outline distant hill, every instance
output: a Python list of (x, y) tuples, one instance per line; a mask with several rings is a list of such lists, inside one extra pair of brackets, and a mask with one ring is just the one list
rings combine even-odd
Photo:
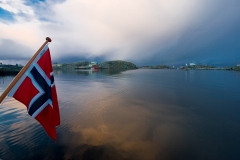
[(99, 64), (99, 65), (101, 68), (110, 69), (127, 69), (125, 70), (132, 69), (137, 69), (137, 66), (134, 64), (133, 63), (119, 60), (115, 60), (117, 61), (107, 61)]
[(240, 66), (238, 66), (234, 68), (234, 70), (239, 71), (240, 71)]
[(0, 75), (17, 75), (19, 71), (24, 67), (20, 65), (15, 64), (17, 65), (7, 65), (1, 64), (0, 67)]

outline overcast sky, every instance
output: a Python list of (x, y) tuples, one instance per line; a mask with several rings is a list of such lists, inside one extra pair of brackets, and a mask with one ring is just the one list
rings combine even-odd
[(130, 61), (138, 65), (155, 65), (160, 64), (175, 65), (179, 65), (192, 62), (199, 64), (206, 64), (218, 66), (229, 65), (235, 65), (240, 62), (240, 0), (64, 0), (0, 0), (0, 61), (6, 63), (25, 63), (45, 41), (45, 39), (48, 35), (53, 41), (49, 44), (53, 62), (73, 62), (85, 60), (101, 62), (107, 60), (121, 60)]

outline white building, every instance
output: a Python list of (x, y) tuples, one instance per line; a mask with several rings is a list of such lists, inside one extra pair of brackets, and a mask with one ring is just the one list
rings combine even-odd
[(190, 63), (190, 66), (195, 66), (197, 64), (193, 63)]
[(97, 62), (91, 62), (89, 65), (89, 67), (92, 67), (93, 65), (97, 65)]
[(55, 67), (62, 67), (62, 64), (57, 63), (53, 63), (52, 66)]
[(236, 65), (240, 67), (240, 63), (238, 64)]

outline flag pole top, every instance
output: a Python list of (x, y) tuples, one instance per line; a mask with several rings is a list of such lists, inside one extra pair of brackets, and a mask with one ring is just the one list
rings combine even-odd
[(51, 38), (47, 37), (46, 36), (46, 41), (44, 43), (33, 56), (27, 63), (20, 71), (15, 77), (9, 85), (2, 94), (1, 96), (0, 94), (0, 105), (1, 103), (8, 94), (10, 91), (14, 86), (17, 82), (22, 76), (34, 60), (37, 56), (47, 43), (51, 42), (52, 41)]
[(52, 41), (50, 37), (46, 37), (46, 41), (51, 42)]

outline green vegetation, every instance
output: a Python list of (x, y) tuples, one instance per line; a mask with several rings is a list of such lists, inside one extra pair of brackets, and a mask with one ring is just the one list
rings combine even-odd
[[(114, 61), (107, 61), (102, 63), (96, 64), (98, 65), (100, 69), (121, 69), (126, 70), (133, 69), (137, 69), (136, 65), (130, 62), (129, 62), (118, 60)], [(84, 69), (86, 69), (90, 68), (88, 69), (92, 68), (88, 66), (91, 64), (91, 63), (87, 61), (81, 61), (83, 62), (66, 63), (61, 64), (57, 63), (53, 63), (53, 67), (55, 68), (70, 69), (77, 69), (75, 68), (82, 69), (80, 68)]]
[(20, 66), (17, 64), (15, 65), (0, 65), (0, 75), (16, 75), (23, 67), (24, 66)]
[(119, 60), (115, 60), (117, 61), (107, 61), (99, 64), (100, 68), (105, 69), (122, 69), (126, 70), (133, 69), (137, 69), (137, 66), (134, 64), (133, 63)]

